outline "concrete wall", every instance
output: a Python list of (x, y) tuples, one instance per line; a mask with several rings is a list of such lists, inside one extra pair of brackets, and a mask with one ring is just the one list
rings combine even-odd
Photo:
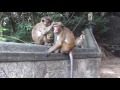
[[(69, 64), (68, 60), (63, 60), (59, 61), (41, 61), (35, 62), (37, 61), (31, 62), (12, 62), (0, 63), (0, 77), (3, 78), (69, 78)], [(73, 77), (76, 78), (99, 78), (99, 70), (100, 60), (102, 59), (98, 58), (89, 58), (87, 59), (75, 59), (74, 62), (74, 70), (73, 68), (74, 72)]]
[[(45, 57), (44, 53), (46, 52), (49, 47), (40, 45), (30, 44), (11, 43), (1, 42), (0, 45), (0, 78), (69, 78), (70, 70), (70, 64), (69, 57), (66, 55), (60, 53), (56, 54), (52, 53), (49, 57)], [(101, 52), (93, 35), (92, 32), (87, 29), (86, 28), (85, 32), (86, 35), (85, 48), (83, 49), (75, 47), (73, 51), (74, 60), (73, 75), (74, 78), (99, 78), (100, 76), (99, 72), (100, 70), (101, 56)]]

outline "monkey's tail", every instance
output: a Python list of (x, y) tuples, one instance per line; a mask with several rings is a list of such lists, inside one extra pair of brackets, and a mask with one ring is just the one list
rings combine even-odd
[(69, 52), (70, 62), (70, 78), (73, 78), (73, 56), (72, 51)]

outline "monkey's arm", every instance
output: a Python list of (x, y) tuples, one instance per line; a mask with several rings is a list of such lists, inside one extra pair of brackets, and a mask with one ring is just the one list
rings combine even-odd
[(50, 48), (49, 47), (48, 53), (51, 53), (62, 47), (63, 41), (62, 39), (61, 41), (57, 41), (55, 45)]
[(50, 55), (49, 54), (59, 49), (59, 47), (60, 49), (62, 45), (62, 41), (60, 42), (56, 42), (56, 44), (50, 48), (48, 50), (45, 54), (46, 57)]
[(52, 30), (52, 29), (54, 22), (52, 22), (50, 26), (49, 26), (44, 30), (42, 30), (42, 34), (45, 34)]
[(45, 36), (43, 35), (42, 35), (38, 37), (38, 41), (39, 41), (43, 40)]

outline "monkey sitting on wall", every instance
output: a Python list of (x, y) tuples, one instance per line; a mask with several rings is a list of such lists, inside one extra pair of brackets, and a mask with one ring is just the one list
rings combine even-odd
[(70, 78), (74, 77), (73, 76), (73, 58), (72, 49), (74, 48), (75, 44), (75, 38), (73, 32), (62, 24), (61, 22), (55, 22), (53, 26), (54, 30), (55, 35), (56, 33), (56, 38), (55, 45), (54, 45), (50, 48), (49, 49), (46, 54), (47, 57), (50, 53), (54, 52), (58, 53), (59, 52), (69, 54), (70, 60)]
[(66, 53), (70, 53), (68, 52), (72, 51), (73, 47), (74, 49), (75, 43), (75, 38), (73, 32), (67, 28), (60, 22), (54, 22), (53, 29), (54, 27), (54, 33), (57, 35), (55, 45), (53, 45), (50, 49), (49, 47), (48, 53), (51, 53), (57, 51), (57, 52)]
[(82, 34), (77, 38), (76, 38), (75, 42), (75, 46), (80, 48), (84, 48), (83, 45), (83, 41), (85, 40), (85, 36), (82, 30)]
[(32, 33), (32, 38), (35, 43), (35, 44), (48, 45), (48, 43), (52, 44), (54, 40), (53, 41), (54, 37), (52, 29), (52, 27), (54, 23), (54, 21), (53, 23), (49, 16), (46, 16), (42, 18), (40, 23), (36, 24), (32, 30), (31, 35)]

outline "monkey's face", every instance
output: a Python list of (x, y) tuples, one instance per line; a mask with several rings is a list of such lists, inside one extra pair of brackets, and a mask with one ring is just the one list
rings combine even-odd
[(53, 26), (54, 30), (54, 33), (57, 34), (61, 31), (62, 28), (60, 27), (62, 26), (56, 25)]
[(84, 40), (85, 39), (85, 35), (81, 35), (80, 38), (80, 40)]
[(54, 30), (54, 33), (57, 34), (61, 32), (62, 29), (63, 31), (63, 27), (64, 25), (60, 22), (55, 22), (53, 26)]
[(49, 26), (51, 24), (51, 20), (50, 17), (43, 17), (41, 20), (42, 24), (46, 25), (44, 26)]
[(50, 33), (47, 34), (47, 39), (50, 39), (48, 40), (53, 39), (54, 35), (51, 31)]
[(50, 22), (50, 20), (48, 19), (43, 19), (42, 22), (45, 26), (49, 26)]

